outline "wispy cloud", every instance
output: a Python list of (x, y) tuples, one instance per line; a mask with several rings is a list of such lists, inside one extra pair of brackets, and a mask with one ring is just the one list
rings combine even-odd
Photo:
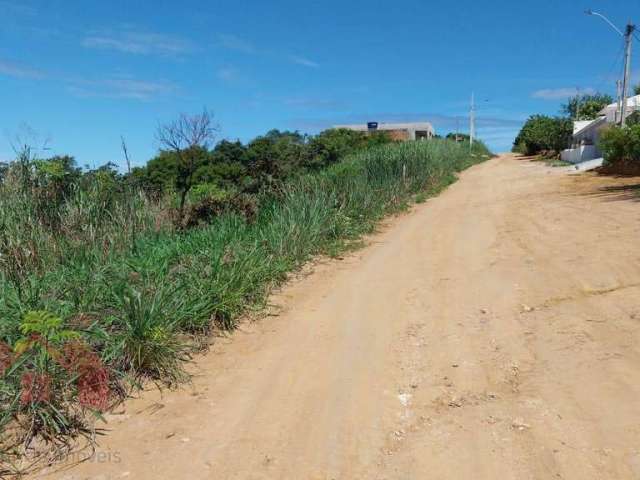
[(579, 89), (575, 87), (564, 87), (566, 88), (544, 89), (538, 90), (532, 93), (531, 97), (546, 100), (553, 100), (566, 99), (570, 97), (574, 96), (578, 94), (594, 94), (596, 90), (590, 87), (589, 88)]
[(306, 109), (323, 110), (345, 110), (348, 106), (347, 102), (326, 98), (302, 97), (292, 97), (284, 99), (283, 103), (287, 106)]
[(169, 82), (160, 80), (154, 81), (143, 80), (128, 76), (118, 76), (110, 78), (98, 80), (85, 79), (83, 78), (70, 81), (68, 87), (68, 91), (74, 95), (81, 98), (99, 97), (106, 98), (143, 100), (145, 101), (173, 93), (178, 90), (176, 86)]
[(232, 86), (249, 85), (253, 83), (249, 77), (239, 69), (232, 65), (228, 65), (218, 68), (215, 73), (216, 78), (222, 82)]
[(33, 16), (37, 14), (37, 11), (34, 7), (23, 4), (23, 2), (10, 1), (6, 0), (0, 0), (0, 9), (5, 15), (9, 14), (13, 14), (23, 16)]
[(239, 75), (238, 70), (233, 67), (222, 67), (217, 70), (216, 74), (217, 78), (223, 81), (228, 82), (232, 82), (237, 80)]
[(218, 34), (218, 45), (226, 49), (250, 55), (263, 56), (268, 56), (287, 61), (294, 64), (304, 66), (310, 68), (319, 68), (320, 64), (304, 56), (287, 54), (281, 51), (272, 50), (258, 47), (251, 41), (232, 34)]
[(16, 78), (35, 79), (41, 79), (45, 77), (45, 73), (40, 70), (31, 67), (8, 61), (0, 59), (0, 75), (8, 76)]
[(220, 46), (230, 50), (238, 51), (247, 54), (259, 54), (260, 50), (251, 42), (247, 40), (231, 34), (218, 34), (218, 38)]
[(294, 55), (292, 55), (288, 57), (293, 63), (307, 67), (314, 68), (319, 68), (320, 66), (319, 64), (315, 62), (304, 57)]
[(0, 76), (6, 76), (23, 79), (46, 80), (63, 85), (72, 94), (79, 97), (100, 97), (145, 100), (150, 100), (157, 97), (175, 93), (179, 89), (173, 84), (165, 80), (142, 80), (129, 75), (113, 75), (105, 78), (95, 79), (88, 77), (59, 74), (54, 72), (48, 72), (24, 65), (0, 59)]
[(178, 56), (190, 53), (193, 49), (192, 43), (186, 39), (154, 32), (140, 32), (127, 28), (115, 31), (111, 30), (99, 32), (95, 32), (85, 37), (82, 41), (82, 45), (86, 48), (112, 50), (130, 54), (145, 55), (174, 56)]

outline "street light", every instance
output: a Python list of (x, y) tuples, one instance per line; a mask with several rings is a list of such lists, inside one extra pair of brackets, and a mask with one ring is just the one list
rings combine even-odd
[(605, 16), (601, 14), (590, 9), (589, 9), (585, 11), (585, 15), (597, 16), (601, 18), (606, 22), (618, 33), (622, 36), (624, 36), (624, 33), (617, 27)]
[(632, 36), (636, 28), (633, 24), (629, 23), (626, 27), (624, 33), (618, 28), (605, 16), (590, 9), (585, 11), (585, 14), (600, 17), (619, 34), (624, 37), (625, 43), (624, 68), (623, 79), (621, 113), (620, 123), (623, 127), (625, 123), (625, 116), (627, 104), (627, 93), (630, 80)]

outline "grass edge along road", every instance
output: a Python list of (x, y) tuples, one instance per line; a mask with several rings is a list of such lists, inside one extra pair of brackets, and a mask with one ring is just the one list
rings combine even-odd
[(17, 285), (4, 274), (0, 277), (2, 326), (0, 332), (0, 397), (3, 456), (0, 465), (0, 475), (14, 474), (27, 447), (46, 445), (49, 452), (68, 450), (72, 438), (80, 433), (90, 439), (95, 434), (90, 418), (122, 398), (128, 389), (148, 379), (173, 386), (186, 379), (183, 364), (212, 326), (231, 331), (240, 315), (250, 308), (262, 308), (269, 291), (312, 257), (321, 254), (335, 255), (353, 245), (362, 235), (371, 232), (379, 220), (428, 195), (434, 195), (456, 180), (456, 173), (489, 157), (489, 152), (481, 143), (472, 147), (445, 140), (386, 145), (357, 153), (319, 173), (302, 176), (286, 183), (280, 192), (262, 203), (255, 219), (251, 221), (234, 214), (219, 215), (208, 226), (182, 233), (141, 231), (132, 250), (96, 256), (73, 252), (69, 261), (49, 270), (31, 272)]

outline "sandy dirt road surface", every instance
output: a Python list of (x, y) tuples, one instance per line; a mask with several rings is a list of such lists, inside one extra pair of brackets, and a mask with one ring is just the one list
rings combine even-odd
[(464, 171), (461, 180), (437, 197), (388, 222), (366, 248), (340, 261), (318, 262), (312, 274), (292, 282), (272, 299), (279, 307), (278, 314), (244, 326), (229, 339), (217, 342), (210, 353), (197, 361), (193, 386), (174, 393), (149, 391), (109, 418), (108, 435), (100, 440), (100, 454), (78, 466), (46, 475), (58, 479), (382, 479), (640, 479), (640, 205), (625, 187), (634, 180), (568, 175), (557, 169), (505, 155)]

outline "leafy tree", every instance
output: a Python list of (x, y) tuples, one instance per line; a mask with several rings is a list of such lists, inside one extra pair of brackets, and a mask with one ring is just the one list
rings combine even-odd
[(561, 109), (562, 113), (568, 116), (573, 120), (591, 120), (597, 118), (599, 112), (606, 106), (613, 103), (613, 98), (607, 94), (596, 93), (589, 95), (577, 95), (569, 99), (567, 104), (564, 104)]
[(469, 142), (470, 138), (471, 137), (467, 134), (461, 133), (451, 132), (447, 134), (445, 138), (450, 140), (454, 140), (460, 142)]
[(190, 116), (183, 114), (176, 120), (170, 123), (158, 127), (157, 138), (164, 149), (173, 153), (177, 161), (175, 173), (175, 186), (179, 195), (178, 222), (181, 226), (184, 215), (184, 208), (188, 193), (194, 184), (194, 174), (202, 160), (203, 156), (207, 151), (209, 146), (215, 138), (218, 128), (213, 123), (213, 115), (205, 110), (201, 114)]
[(362, 132), (345, 129), (329, 129), (322, 132), (310, 140), (308, 146), (309, 154), (308, 152), (306, 167), (313, 170), (323, 168), (337, 162), (345, 156), (361, 149), (377, 145), (388, 143), (392, 141), (388, 134), (384, 132), (376, 132), (369, 135)]
[(551, 117), (543, 115), (532, 115), (525, 123), (515, 140), (513, 150), (528, 155), (534, 155), (546, 152), (558, 152), (567, 147), (571, 139), (573, 127), (570, 119), (558, 117)]
[(305, 143), (307, 138), (306, 135), (302, 134), (298, 131), (292, 131), (284, 130), (286, 131), (281, 131), (277, 129), (272, 129), (265, 134), (264, 137), (277, 141), (280, 140), (286, 140), (292, 143), (302, 144)]
[(638, 84), (633, 87), (634, 95), (640, 95), (640, 84)]
[(210, 154), (206, 165), (198, 169), (196, 175), (198, 182), (212, 182), (223, 188), (233, 188), (244, 184), (248, 181), (247, 156), (247, 148), (239, 141), (232, 142), (225, 140), (221, 140), (216, 146)]
[(273, 129), (264, 136), (256, 138), (247, 145), (246, 158), (247, 165), (253, 177), (261, 183), (284, 179), (305, 164), (306, 147), (303, 136), (296, 132), (280, 132)]

